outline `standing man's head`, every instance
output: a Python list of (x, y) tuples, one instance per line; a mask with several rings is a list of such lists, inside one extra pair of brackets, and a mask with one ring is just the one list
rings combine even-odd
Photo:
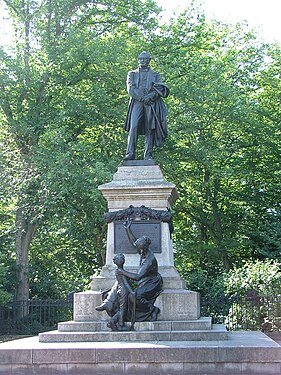
[(150, 54), (144, 51), (138, 56), (139, 66), (142, 68), (147, 68), (149, 65), (151, 58)]

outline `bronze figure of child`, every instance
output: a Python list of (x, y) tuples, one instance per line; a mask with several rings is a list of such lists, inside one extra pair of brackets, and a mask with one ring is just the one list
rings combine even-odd
[[(122, 327), (122, 322), (127, 321), (131, 321), (132, 328), (134, 321), (144, 321), (148, 320), (155, 321), (160, 311), (160, 309), (154, 305), (156, 299), (162, 291), (163, 281), (161, 276), (158, 271), (158, 264), (155, 256), (149, 247), (151, 241), (147, 236), (143, 236), (137, 239), (134, 236), (130, 228), (133, 220), (129, 219), (124, 223), (124, 227), (127, 233), (130, 242), (137, 250), (140, 255), (140, 261), (138, 273), (129, 272), (118, 266), (116, 273), (117, 280), (106, 297), (101, 305), (96, 307), (96, 311), (101, 311), (106, 310), (109, 315), (115, 320), (112, 324), (109, 323), (110, 328), (114, 330), (124, 330), (124, 324)], [(120, 302), (118, 303), (121, 293), (126, 302), (122, 301), (122, 313), (120, 313)], [(133, 291), (129, 280), (134, 280), (138, 285)], [(124, 290), (118, 294), (118, 283), (119, 285), (119, 290)], [(117, 320), (120, 323), (116, 324)], [(127, 310), (126, 314), (123, 312)]]

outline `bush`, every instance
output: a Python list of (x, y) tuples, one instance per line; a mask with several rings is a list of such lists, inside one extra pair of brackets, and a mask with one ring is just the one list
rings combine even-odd
[(245, 296), (254, 291), (258, 296), (276, 295), (280, 293), (281, 283), (281, 275), (279, 265), (276, 261), (268, 260), (263, 261), (257, 260), (253, 262), (246, 262), (243, 267), (235, 268), (224, 275), (224, 282), (225, 292), (229, 295), (241, 295)]
[(7, 267), (4, 263), (0, 263), (0, 305), (2, 305), (8, 302), (12, 298), (12, 294), (7, 290), (7, 277), (9, 270), (8, 265)]
[(270, 260), (260, 261), (258, 260), (254, 262), (247, 262), (243, 267), (234, 269), (224, 275), (224, 283), (226, 293), (233, 298), (239, 299), (235, 304), (234, 302), (228, 315), (234, 323), (236, 327), (228, 327), (231, 329), (258, 329), (264, 331), (279, 331), (281, 327), (280, 325), (281, 317), (280, 304), (281, 300), (280, 296), (281, 276), (279, 265), (277, 262)]

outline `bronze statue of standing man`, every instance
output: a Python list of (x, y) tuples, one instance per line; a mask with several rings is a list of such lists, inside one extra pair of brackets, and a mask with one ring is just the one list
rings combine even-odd
[(136, 156), (137, 139), (139, 135), (145, 135), (145, 142), (144, 159), (149, 160), (153, 158), (153, 147), (162, 145), (168, 134), (166, 117), (167, 115), (167, 110), (162, 98), (169, 96), (169, 88), (162, 82), (160, 74), (151, 69), (149, 65), (151, 58), (148, 52), (142, 52), (138, 57), (139, 65), (138, 69), (129, 72), (127, 78), (127, 90), (130, 98), (126, 120), (124, 125), (124, 129), (129, 132), (128, 136), (125, 160), (134, 160)]

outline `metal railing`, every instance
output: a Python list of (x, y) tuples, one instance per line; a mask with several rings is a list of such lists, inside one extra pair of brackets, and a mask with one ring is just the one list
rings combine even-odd
[[(213, 323), (217, 323), (224, 324), (228, 330), (259, 330), (267, 332), (277, 332), (281, 331), (281, 295), (269, 296), (260, 296), (254, 291), (253, 291), (244, 296), (221, 296), (214, 298), (205, 297), (201, 298), (201, 316), (211, 316)], [(60, 300), (45, 299), (47, 300), (31, 300), (23, 302), (10, 302), (4, 306), (0, 306), (0, 334), (23, 334), (28, 335), (37, 334), (41, 332), (57, 329), (58, 322), (71, 320), (73, 312), (73, 295), (69, 298)]]
[(26, 301), (22, 301), (10, 302), (4, 306), (0, 306), (0, 334), (37, 334), (40, 332), (52, 330), (57, 328), (57, 323), (61, 321), (72, 320), (73, 304), (73, 298), (66, 298), (68, 299), (56, 300), (49, 299), (41, 300), (34, 299)]
[(255, 291), (249, 291), (246, 295), (240, 296), (222, 296), (214, 298), (210, 298), (206, 297), (201, 299), (201, 316), (212, 316), (213, 323), (224, 324), (228, 330), (260, 330), (266, 332), (277, 332), (281, 331), (281, 295), (269, 295), (261, 296)]

